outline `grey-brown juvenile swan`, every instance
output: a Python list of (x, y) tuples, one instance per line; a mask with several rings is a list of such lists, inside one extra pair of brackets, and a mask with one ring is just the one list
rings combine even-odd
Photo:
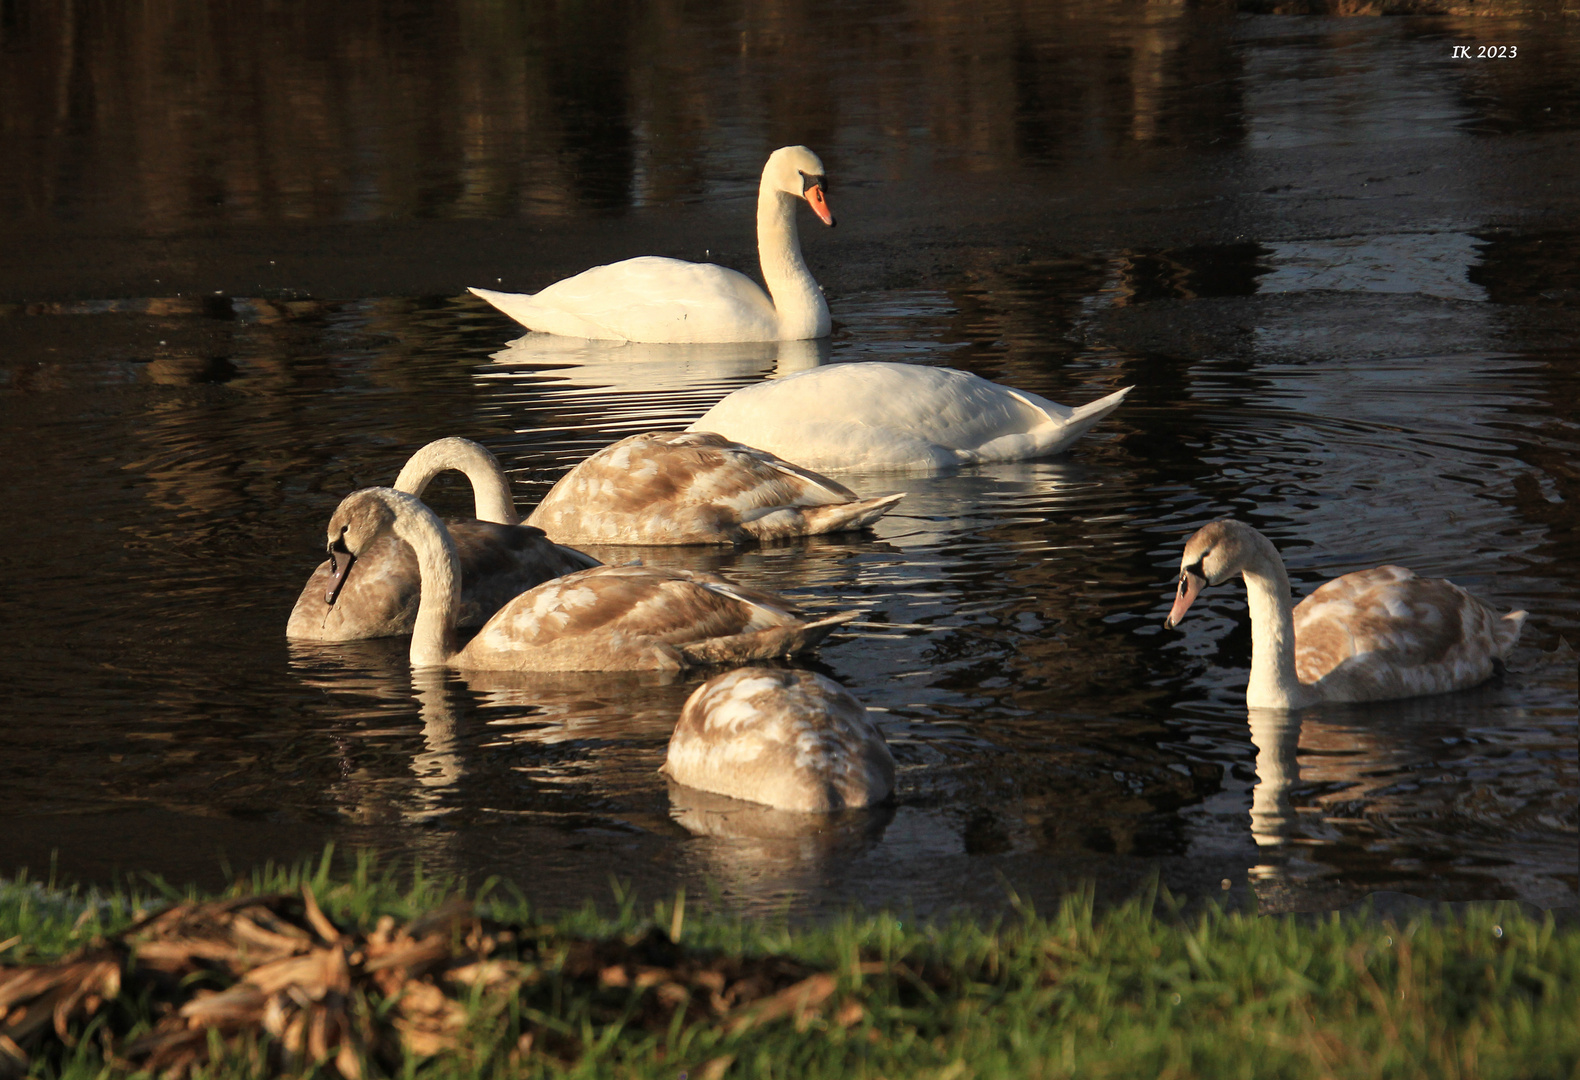
[[(434, 477), (450, 468), (464, 472), (473, 485), (476, 519), (452, 521), (447, 526), (460, 557), (462, 582), (459, 626), (477, 627), (515, 595), (555, 576), (600, 565), (590, 555), (550, 542), (541, 529), (520, 525), (505, 473), (489, 450), (468, 439), (449, 437), (429, 443), (411, 456), (395, 482), (396, 488), (419, 497)], [(418, 562), (410, 547), (390, 535), (363, 555), (358, 577), (348, 582), (330, 559), (315, 569), (298, 598), (287, 624), (287, 638), (306, 641), (347, 641), (411, 633), (419, 600)]]
[(1252, 663), (1247, 692), (1248, 707), (1293, 709), (1321, 703), (1373, 701), (1443, 693), (1474, 686), (1494, 674), (1517, 642), (1527, 612), (1517, 610), (1501, 616), (1492, 607), (1447, 580), (1421, 578), (1403, 567), (1387, 566), (1347, 574), (1325, 583), (1295, 607), (1284, 563), (1272, 543), (1250, 525), (1222, 519), (1203, 527), (1188, 539), (1182, 559), (1177, 597), (1165, 625), (1176, 626), (1204, 586), (1222, 583), (1238, 573), (1246, 582), (1253, 637)]
[(886, 514), (903, 496), (903, 492), (864, 499), (839, 483), (769, 453), (708, 433), (655, 432), (631, 436), (593, 454), (560, 479), (526, 520), (557, 540), (573, 543), (647, 545), (732, 544), (858, 529)]
[(384, 487), (353, 492), (336, 509), (328, 528), (329, 549), (344, 578), (355, 579), (363, 554), (391, 535), (409, 544), (415, 553), (422, 583), (409, 660), (415, 667), (444, 666), (465, 670), (569, 671), (610, 670), (677, 670), (702, 664), (741, 663), (794, 653), (813, 646), (852, 614), (808, 622), (784, 599), (737, 585), (715, 574), (647, 568), (639, 565), (601, 566), (563, 576), (520, 594), (499, 610), (463, 648), (458, 645), (461, 567), (455, 544), (435, 514), (415, 497)]
[(813, 672), (744, 667), (713, 678), (688, 697), (669, 743), (666, 760), (660, 771), (688, 787), (787, 810), (822, 813), (870, 806), (886, 800), (894, 789), (895, 765), (886, 743), (861, 704), (841, 685)]

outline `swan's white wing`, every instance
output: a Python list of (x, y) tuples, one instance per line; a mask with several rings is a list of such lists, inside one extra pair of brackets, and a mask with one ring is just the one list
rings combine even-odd
[(1127, 390), (1077, 410), (952, 369), (903, 364), (870, 362), (830, 365), (737, 390), (689, 427), (693, 431), (711, 431), (770, 451), (813, 469), (832, 471), (851, 469), (938, 469), (971, 462), (1025, 458), (1055, 453), (1120, 402)]
[(770, 341), (778, 337), (777, 316), (772, 302), (761, 287), (740, 273), (715, 265), (648, 256), (597, 267), (555, 283), (533, 295), (501, 293), (480, 289), (470, 290), (530, 329), (568, 336), (648, 342)]

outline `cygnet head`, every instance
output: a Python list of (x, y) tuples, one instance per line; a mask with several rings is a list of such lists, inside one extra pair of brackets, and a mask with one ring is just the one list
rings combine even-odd
[(381, 533), (393, 527), (396, 515), (392, 501), (406, 500), (417, 502), (413, 497), (389, 488), (369, 488), (354, 492), (343, 500), (331, 517), (327, 530), (327, 553), (333, 564), (333, 573), (325, 600), (332, 607), (344, 587), (351, 568), (359, 554), (366, 551)]
[(1176, 600), (1165, 622), (1168, 629), (1177, 626), (1204, 586), (1221, 584), (1270, 554), (1275, 561), (1279, 558), (1270, 541), (1249, 525), (1230, 519), (1223, 519), (1204, 526), (1188, 539), (1182, 559)]
[(823, 164), (817, 156), (805, 146), (787, 146), (773, 152), (764, 168), (764, 180), (776, 189), (798, 198), (804, 198), (824, 224), (831, 227), (835, 225), (835, 219), (827, 203), (826, 196), (827, 187)]

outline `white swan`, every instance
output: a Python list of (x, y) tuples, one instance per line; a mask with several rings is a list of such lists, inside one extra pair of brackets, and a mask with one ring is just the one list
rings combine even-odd
[[(460, 626), (477, 627), (515, 595), (553, 577), (600, 565), (592, 556), (551, 542), (539, 528), (519, 525), (507, 478), (492, 453), (473, 441), (451, 437), (431, 442), (411, 456), (396, 480), (395, 488), (419, 497), (437, 474), (451, 468), (464, 472), (473, 485), (476, 521), (452, 521), (447, 526), (461, 558), (463, 587)], [(410, 547), (390, 535), (364, 555), (357, 579), (348, 582), (332, 558), (313, 572), (293, 607), (286, 630), (288, 639), (308, 641), (347, 641), (411, 633), (419, 598), (418, 563)]]
[(765, 452), (707, 433), (656, 432), (630, 436), (590, 456), (559, 480), (527, 519), (558, 540), (577, 543), (650, 545), (731, 544), (858, 529), (880, 518), (904, 496), (902, 492), (862, 500), (845, 486)]
[(1526, 611), (1513, 611), (1500, 617), (1492, 607), (1444, 579), (1423, 579), (1403, 567), (1387, 566), (1348, 574), (1326, 583), (1296, 606), (1291, 603), (1289, 578), (1274, 544), (1254, 528), (1233, 520), (1218, 520), (1198, 530), (1185, 544), (1177, 596), (1165, 625), (1175, 627), (1205, 585), (1220, 583), (1241, 572), (1247, 588), (1253, 638), (1252, 662), (1246, 702), (1250, 708), (1298, 708), (1321, 703), (1374, 701), (1448, 692), (1476, 685), (1497, 671), (1518, 640)]
[(884, 801), (893, 791), (895, 766), (887, 744), (858, 701), (836, 682), (811, 672), (746, 667), (713, 678), (689, 696), (670, 740), (663, 772), (680, 785), (790, 811), (825, 812), (864, 807)]
[(1058, 453), (1121, 403), (1129, 387), (1075, 409), (953, 369), (890, 362), (855, 362), (825, 366), (742, 388), (728, 395), (687, 429), (711, 432), (769, 451), (815, 471), (869, 470), (932, 471), (970, 464), (1028, 459)]
[(328, 528), (329, 549), (346, 579), (354, 581), (362, 555), (390, 534), (412, 546), (421, 576), (420, 600), (412, 633), (410, 660), (415, 667), (445, 666), (466, 670), (560, 671), (623, 670), (676, 670), (709, 663), (740, 663), (793, 653), (813, 646), (852, 613), (806, 623), (798, 610), (779, 597), (738, 586), (714, 574), (653, 569), (638, 565), (602, 566), (562, 576), (518, 595), (497, 612), (464, 648), (458, 648), (456, 631), (461, 599), (461, 567), (455, 544), (436, 515), (415, 497), (387, 488), (370, 488), (350, 494), (335, 511)]
[(776, 341), (827, 337), (832, 325), (824, 294), (803, 261), (795, 215), (797, 204), (803, 198), (828, 227), (836, 223), (826, 201), (823, 164), (806, 146), (788, 146), (775, 151), (764, 166), (756, 209), (759, 257), (767, 293), (747, 276), (720, 266), (652, 256), (596, 267), (531, 294), (515, 294), (475, 288), (469, 290), (530, 330), (571, 337), (665, 343)]

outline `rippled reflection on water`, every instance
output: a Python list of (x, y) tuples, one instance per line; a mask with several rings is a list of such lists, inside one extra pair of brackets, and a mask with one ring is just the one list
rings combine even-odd
[[(266, 57), (213, 14), (215, 46), (297, 96), (235, 95), (122, 62), (114, 36), (52, 37), (56, 15), (35, 4), (19, 69), (94, 73), (107, 89), (7, 115), (0, 207), (17, 220), (136, 221), (151, 234), (209, 224), (537, 214), (593, 223), (627, 208), (750, 194), (765, 133), (792, 130), (846, 164), (853, 188), (919, 174), (1123, 165), (1142, 147), (1234, 147), (1225, 188), (1261, 192), (1232, 243), (1107, 244), (951, 268), (947, 285), (832, 296), (837, 333), (829, 344), (681, 349), (525, 339), (471, 298), (156, 297), (47, 300), (0, 309), (0, 439), (13, 511), (0, 542), (6, 784), (0, 787), (0, 872), (21, 860), (99, 877), (130, 866), (213, 880), (222, 850), (236, 865), (368, 842), (441, 871), (508, 875), (551, 904), (605, 897), (610, 873), (657, 897), (679, 886), (742, 911), (830, 912), (850, 903), (1001, 904), (1005, 882), (1039, 903), (1086, 877), (1118, 893), (1155, 871), (1183, 891), (1249, 884), (1268, 909), (1341, 904), (1374, 889), (1573, 904), (1577, 885), (1576, 668), (1559, 643), (1580, 638), (1576, 524), (1578, 234), (1395, 219), (1415, 188), (1473, 201), (1488, 179), (1470, 168), (1378, 177), (1374, 226), (1290, 236), (1274, 152), (1407, 137), (1456, 146), (1506, 130), (1569, 131), (1577, 98), (1557, 44), (1547, 66), (1450, 72), (1432, 59), (1459, 23), (1197, 18), (1177, 11), (1141, 26), (1038, 8), (1017, 28), (1008, 6), (850, 6), (883, 31), (831, 35), (828, 55), (809, 52), (796, 7), (682, 18), (665, 7), (604, 43), (579, 15), (548, 27), (476, 6), (430, 18), (433, 52), (313, 14)], [(500, 454), (524, 509), (586, 453), (638, 429), (682, 427), (733, 388), (815, 363), (872, 359), (956, 366), (1071, 404), (1135, 383), (1127, 404), (1062, 458), (927, 477), (844, 477), (854, 488), (910, 491), (872, 533), (747, 549), (597, 550), (601, 558), (713, 569), (859, 620), (811, 661), (873, 707), (900, 764), (897, 805), (809, 832), (670, 788), (655, 770), (692, 678), (411, 674), (402, 641), (287, 647), (284, 615), (321, 552), (323, 523), (347, 490), (392, 479), (408, 452), (437, 435), (469, 434)], [(1183, 537), (1224, 513), (1250, 520), (1281, 545), (1299, 593), (1340, 572), (1396, 561), (1532, 613), (1509, 676), (1453, 697), (1266, 719), (1242, 704), (1250, 640), (1239, 587), (1207, 591), (1179, 633), (1161, 628)], [(720, 55), (806, 76), (810, 99), (749, 101)], [(182, 48), (158, 7), (136, 29), (133, 51)], [(431, 94), (443, 56), (462, 56), (459, 97)], [(431, 497), (451, 512), (468, 505), (460, 483), (441, 480)], [(186, 94), (222, 96), (220, 110), (176, 109)], [(113, 161), (141, 180), (112, 184)]]

